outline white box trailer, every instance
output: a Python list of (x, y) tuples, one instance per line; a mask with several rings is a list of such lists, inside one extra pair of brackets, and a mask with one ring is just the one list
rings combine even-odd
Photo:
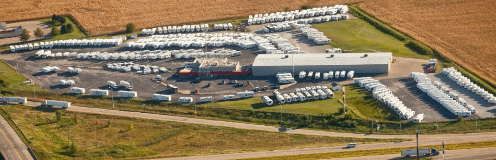
[(108, 90), (93, 89), (90, 89), (90, 94), (96, 96), (102, 96), (109, 95), (109, 94)]
[(137, 96), (137, 92), (133, 91), (118, 91), (118, 95), (121, 97), (126, 98), (136, 98)]
[(0, 97), (0, 102), (8, 103), (13, 102), (15, 102), (21, 104), (26, 104), (27, 102), (27, 98), (25, 97), (11, 97), (3, 96), (5, 97)]
[(209, 96), (205, 97), (201, 97), (199, 100), (200, 103), (211, 102), (212, 102), (213, 99), (212, 96)]
[(193, 97), (180, 97), (178, 100), (179, 103), (189, 103), (193, 102)]
[(238, 98), (250, 98), (254, 96), (254, 92), (252, 91), (248, 91), (244, 92), (238, 92), (237, 95)]
[(171, 95), (157, 94), (153, 94), (152, 96), (154, 100), (161, 101), (171, 101)]
[(48, 100), (44, 100), (41, 105), (44, 106), (50, 107), (55, 106), (59, 106), (63, 108), (67, 108), (71, 106), (70, 103), (71, 102), (62, 101)]

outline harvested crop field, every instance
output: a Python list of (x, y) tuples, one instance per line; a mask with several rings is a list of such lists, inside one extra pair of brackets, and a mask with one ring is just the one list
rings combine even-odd
[(360, 2), (359, 7), (399, 30), (432, 47), (445, 56), (496, 85), (496, 52), (490, 52), (495, 50), (496, 34), (496, 12), (492, 12), (496, 5), (496, 1), (490, 0), (456, 1), (434, 0), (427, 1), (409, 0), (398, 1), (392, 0), (292, 0), (267, 1), (263, 0), (241, 0), (237, 1), (221, 0), (210, 1), (190, 0), (169, 0), (165, 1), (137, 0), (122, 1), (112, 0), (74, 0), (44, 1), (26, 0), (22, 1), (12, 0), (1, 1), (4, 11), (0, 16), (0, 21), (9, 21), (47, 16), (54, 14), (72, 14), (86, 30), (93, 34), (97, 32), (97, 10), (100, 34), (111, 33), (124, 30), (125, 23), (134, 22), (137, 28), (151, 27), (228, 18), (245, 16), (256, 13), (266, 13), (282, 11), (287, 7), (291, 10), (298, 9), (305, 4), (312, 6), (319, 6)]
[(216, 0), (212, 1), (196, 0), (128, 0), (124, 1), (116, 0), (62, 0), (54, 1), (44, 0), (40, 1), (34, 0), (8, 0), (0, 2), (0, 6), (4, 6), (0, 17), (0, 21), (8, 21), (48, 16), (55, 14), (71, 14), (79, 21), (84, 28), (93, 34), (97, 33), (97, 10), (100, 33), (110, 33), (125, 30), (125, 24), (129, 22), (134, 22), (137, 28), (151, 27), (183, 23), (203, 21), (244, 16), (257, 13), (266, 13), (282, 11), (287, 7), (292, 10), (299, 9), (302, 5), (307, 4), (314, 6), (319, 6), (340, 4), (356, 2), (360, 0), (328, 0), (324, 1), (310, 0), (280, 0), (276, 1), (256, 0)]
[(496, 6), (496, 1), (492, 0), (451, 1), (441, 0), (431, 0), (427, 1), (407, 0), (400, 1), (394, 0), (379, 0), (381, 1), (366, 2), (359, 5), (359, 8), (373, 15), (397, 29), (430, 46), (438, 51), (445, 56), (489, 81), (496, 87), (496, 48), (496, 29), (496, 12), (493, 11)]

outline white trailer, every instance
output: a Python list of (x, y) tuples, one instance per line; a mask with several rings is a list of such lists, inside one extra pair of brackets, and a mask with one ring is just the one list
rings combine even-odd
[(316, 80), (320, 79), (321, 74), (319, 73), (321, 72), (316, 72), (314, 77), (316, 78), (314, 79), (318, 79)]
[(25, 97), (11, 97), (3, 96), (5, 97), (0, 97), (0, 102), (8, 103), (13, 102), (15, 102), (21, 104), (26, 104), (27, 102), (27, 98)]
[(340, 72), (340, 78), (345, 78), (346, 76), (346, 72), (344, 70)]
[(72, 87), (71, 90), (72, 93), (79, 94), (84, 94), (85, 93), (85, 89), (83, 88), (76, 87)]
[(299, 74), (299, 78), (302, 79), (304, 79), (306, 75), (306, 72), (305, 71), (301, 71)]
[(413, 122), (417, 122), (418, 123), (422, 122), (423, 118), (424, 120), (425, 115), (421, 113), (422, 114), (419, 114), (415, 117), (413, 118)]
[(158, 94), (154, 94), (152, 95), (153, 99), (154, 99), (158, 101), (171, 101), (171, 95)]
[(109, 95), (109, 94), (108, 90), (93, 89), (90, 89), (90, 94), (96, 96), (102, 96)]
[(208, 96), (206, 97), (201, 97), (199, 100), (200, 103), (212, 102), (213, 99), (212, 96)]
[(178, 100), (179, 103), (189, 103), (193, 102), (193, 97), (180, 97)]
[(118, 91), (118, 95), (121, 97), (126, 98), (136, 98), (137, 96), (137, 92), (133, 91)]
[(67, 108), (71, 106), (70, 103), (71, 102), (62, 101), (48, 100), (44, 100), (41, 105), (44, 106), (50, 107), (55, 106), (59, 106), (63, 108)]
[(263, 100), (265, 104), (271, 106), (269, 105), (273, 105), (273, 100), (271, 99), (267, 96), (263, 96), (262, 99)]
[(224, 95), (222, 99), (223, 100), (231, 100), (235, 99), (235, 95)]
[(133, 89), (130, 83), (122, 80), (121, 82), (120, 80), (120, 85), (121, 85), (125, 88), (129, 90), (132, 90)]
[(335, 77), (337, 80), (340, 76), (340, 71), (336, 71), (335, 73)]

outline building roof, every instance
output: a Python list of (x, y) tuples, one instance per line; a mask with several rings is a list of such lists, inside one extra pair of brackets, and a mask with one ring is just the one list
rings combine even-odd
[[(311, 66), (334, 65), (354, 65), (387, 64), (391, 63), (392, 57), (392, 52), (380, 52), (382, 53), (328, 53), (306, 54), (260, 54), (256, 57), (254, 61), (253, 66), (292, 66), (293, 64), (296, 66)], [(363, 55), (367, 54), (367, 58)], [(330, 58), (332, 54), (334, 57)]]

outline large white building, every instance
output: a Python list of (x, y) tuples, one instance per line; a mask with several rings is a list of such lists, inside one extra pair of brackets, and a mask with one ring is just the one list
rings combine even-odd
[(294, 67), (294, 73), (298, 73), (301, 71), (327, 72), (332, 71), (340, 71), (344, 70), (347, 71), (354, 70), (355, 74), (366, 73), (388, 73), (392, 59), (392, 53), (388, 52), (384, 53), (329, 53), (307, 54), (261, 54), (256, 57), (252, 66), (252, 74), (255, 76), (264, 76), (275, 75), (279, 72), (293, 72)]

